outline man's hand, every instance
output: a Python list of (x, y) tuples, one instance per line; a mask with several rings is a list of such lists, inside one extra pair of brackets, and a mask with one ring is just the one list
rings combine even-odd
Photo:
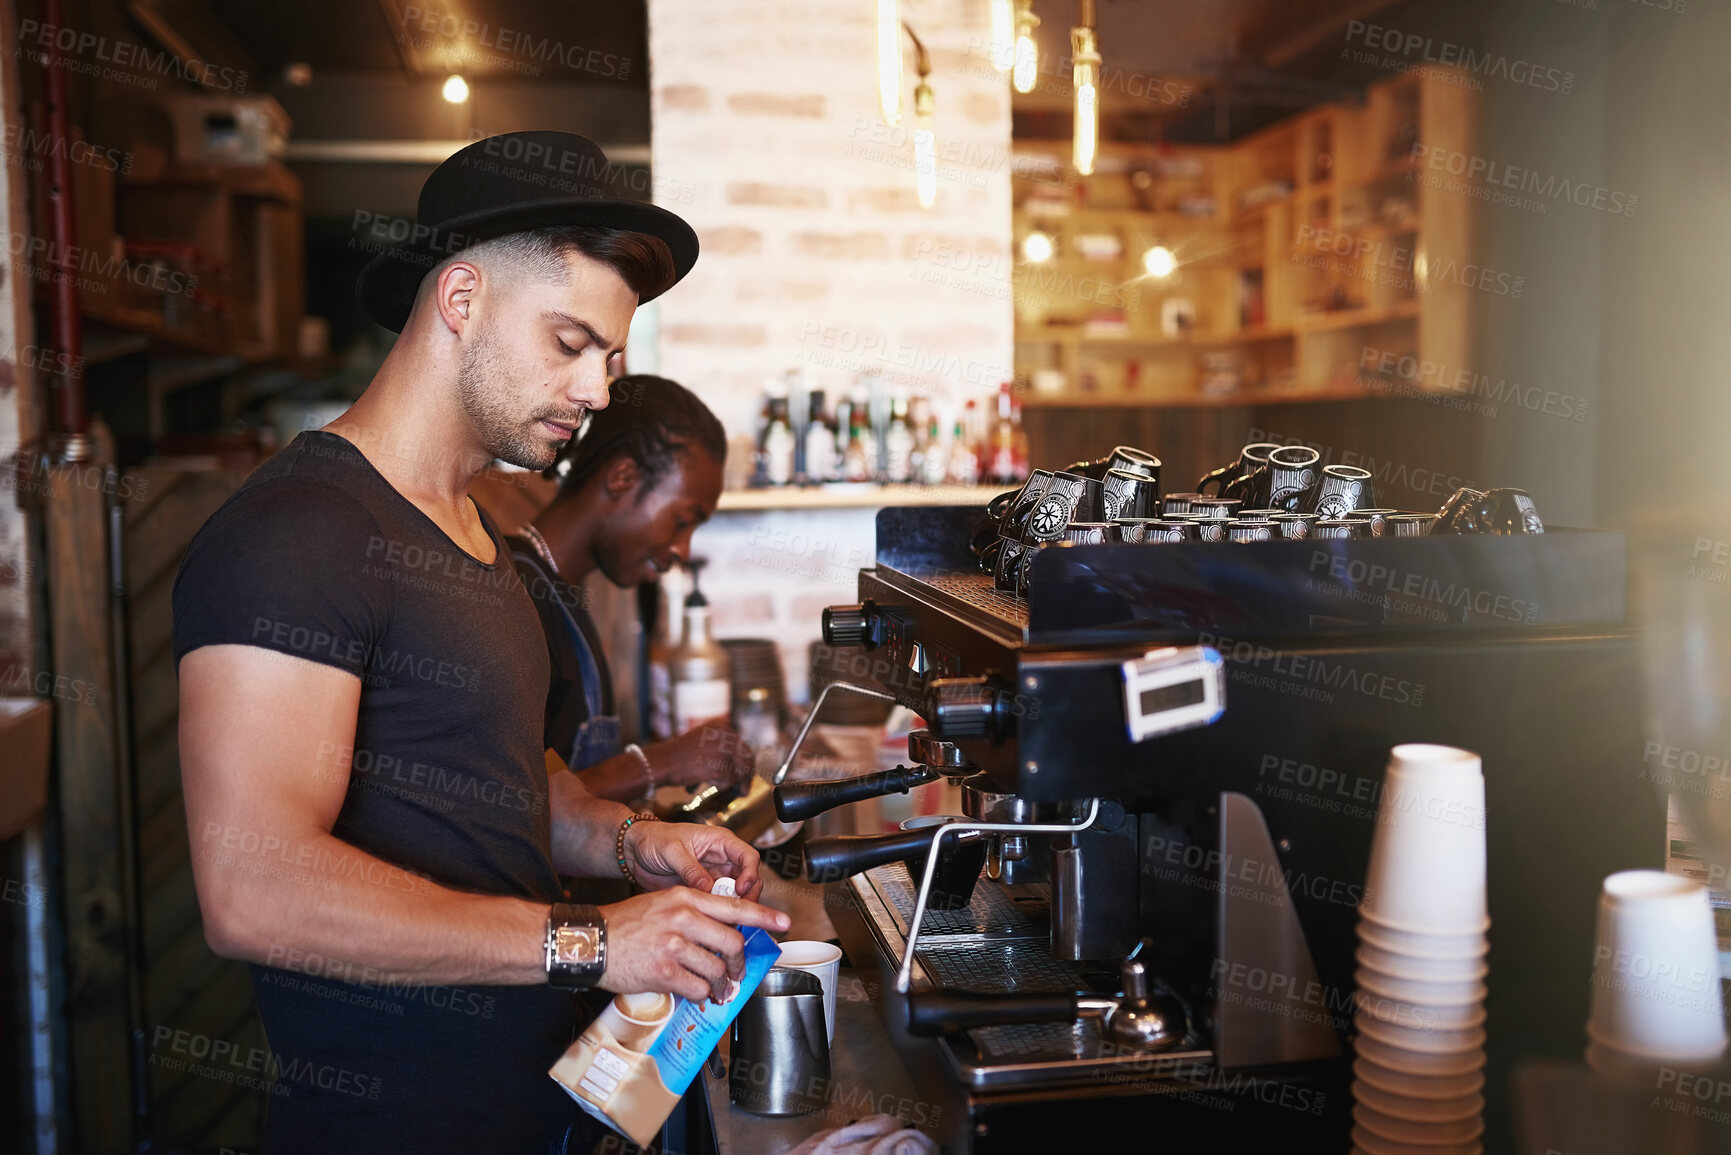
[(777, 932), (787, 930), (791, 922), (784, 913), (741, 899), (717, 896), (680, 886), (600, 907), (607, 924), (606, 967), (598, 985), (615, 993), (673, 993), (695, 1002), (724, 996), (726, 978), (738, 979), (743, 972), (743, 937), (734, 926), (754, 926)]
[(645, 756), (652, 767), (657, 785), (681, 785), (692, 786), (713, 783), (724, 786), (740, 785), (749, 780), (755, 770), (755, 750), (729, 726), (725, 716), (706, 720), (681, 736), (651, 746), (645, 750)]
[(726, 829), (693, 823), (634, 822), (626, 834), (625, 851), (637, 881), (645, 890), (656, 891), (682, 884), (708, 895), (717, 877), (733, 877), (737, 895), (755, 900), (762, 886), (757, 851)]

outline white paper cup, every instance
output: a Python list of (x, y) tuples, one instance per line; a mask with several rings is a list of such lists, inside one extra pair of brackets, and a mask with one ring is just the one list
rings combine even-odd
[(1486, 1062), (1486, 1055), (1481, 1046), (1452, 1051), (1416, 1051), (1378, 1040), (1361, 1032), (1354, 1041), (1354, 1050), (1359, 1057), (1384, 1069), (1406, 1075), (1443, 1078), (1482, 1071)]
[(1368, 1016), (1385, 1023), (1426, 1031), (1457, 1031), (1482, 1025), (1487, 1016), (1483, 1004), (1477, 1001), (1457, 1006), (1422, 1006), (1406, 1001), (1379, 996), (1361, 988), (1353, 992), (1360, 1022)]
[(1386, 1091), (1362, 1080), (1355, 1080), (1352, 1092), (1355, 1101), (1393, 1118), (1420, 1123), (1449, 1123), (1481, 1116), (1484, 1108), (1484, 1096), (1476, 1092), (1441, 1098), (1428, 1098), (1403, 1095)]
[(1705, 886), (1691, 879), (1663, 872), (1638, 870), (1615, 873), (1604, 880), (1599, 908), (1589, 1036), (1604, 1045), (1637, 1058), (1684, 1063), (1716, 1060), (1726, 1049), (1716, 932)]
[(1362, 968), (1392, 979), (1431, 983), (1468, 982), (1483, 979), (1490, 969), (1481, 955), (1462, 959), (1431, 959), (1389, 951), (1362, 941), (1355, 951), (1355, 958)]
[(1388, 1022), (1367, 1014), (1360, 1014), (1354, 1019), (1359, 1034), (1396, 1049), (1414, 1052), (1442, 1054), (1482, 1049), (1487, 1034), (1481, 1025), (1451, 1030), (1437, 1030), (1411, 1027)]
[(1419, 981), (1384, 974), (1372, 967), (1360, 966), (1355, 971), (1355, 981), (1358, 987), (1376, 997), (1396, 1000), (1424, 1007), (1451, 1007), (1482, 1003), (1487, 993), (1486, 983), (1476, 979), (1463, 979), (1451, 981)]
[[(1486, 903), (1485, 808), (1484, 782), (1477, 755), (1444, 747), (1396, 746), (1387, 769), (1360, 910), (1361, 918), (1391, 929), (1445, 935), (1481, 934), (1489, 925)], [(1413, 751), (1424, 751), (1422, 759), (1411, 756)]]
[(1357, 931), (1361, 943), (1416, 959), (1431, 960), (1482, 960), (1488, 951), (1488, 939), (1483, 932), (1436, 934), (1395, 929), (1366, 918), (1361, 910)]
[(793, 940), (781, 943), (781, 954), (775, 966), (806, 972), (818, 977), (822, 984), (826, 1031), (830, 1044), (834, 1042), (836, 994), (842, 950), (833, 944), (817, 941)]
[(1361, 1126), (1353, 1126), (1352, 1135), (1355, 1151), (1361, 1151), (1366, 1155), (1482, 1155), (1483, 1145), (1476, 1140), (1455, 1144), (1409, 1144), (1396, 1142), (1370, 1132)]
[(1354, 1060), (1352, 1069), (1357, 1081), (1389, 1093), (1419, 1098), (1447, 1099), (1481, 1092), (1486, 1082), (1482, 1066), (1461, 1073), (1445, 1075), (1431, 1074), (1417, 1075), (1391, 1068), (1362, 1055)]
[(1360, 1103), (1354, 1103), (1353, 1119), (1366, 1130), (1384, 1139), (1399, 1143), (1433, 1146), (1468, 1143), (1478, 1140), (1485, 1130), (1482, 1115), (1451, 1121), (1421, 1122), (1397, 1118)]

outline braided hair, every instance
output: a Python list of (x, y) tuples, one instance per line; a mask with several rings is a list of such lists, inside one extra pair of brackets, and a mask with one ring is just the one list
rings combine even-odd
[(646, 373), (619, 377), (610, 384), (610, 404), (604, 409), (590, 412), (577, 436), (569, 442), (546, 475), (559, 480), (558, 498), (572, 497), (608, 462), (620, 456), (628, 456), (642, 473), (644, 486), (650, 490), (676, 466), (678, 455), (694, 447), (703, 450), (718, 463), (726, 462), (726, 437), (721, 423), (695, 394), (672, 380)]

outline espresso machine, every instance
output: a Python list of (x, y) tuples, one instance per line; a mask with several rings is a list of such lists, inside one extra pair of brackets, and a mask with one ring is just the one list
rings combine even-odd
[(1664, 809), (1642, 774), (1635, 638), (1626, 621), (1623, 539), (1618, 534), (1553, 528), (1542, 535), (1051, 546), (1032, 560), (1026, 601), (996, 592), (967, 550), (977, 507), (883, 509), (875, 567), (860, 572), (857, 603), (825, 611), (825, 640), (863, 655), (877, 688), (923, 718), (902, 768), (839, 782), (780, 781), (775, 802), (784, 822), (944, 777), (962, 782), (965, 814), (955, 821), (890, 834), (809, 840), (806, 874), (832, 888), (831, 916), (915, 1085), (939, 1098), (946, 1152), (1038, 1151), (1089, 1134), (1204, 1142), (1228, 1150), (1349, 1150), (1355, 926), (1389, 748), (1405, 741), (1465, 746), (1484, 758), (1490, 907), (1485, 1150), (1513, 1152), (1507, 1078), (1522, 1058), (1579, 1056), (1587, 1017), (1596, 895), (1606, 873), (1663, 864)]

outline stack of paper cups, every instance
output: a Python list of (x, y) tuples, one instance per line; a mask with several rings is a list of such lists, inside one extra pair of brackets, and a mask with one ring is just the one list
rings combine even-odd
[(1484, 781), (1478, 755), (1443, 746), (1413, 744), (1394, 747), (1388, 766), (1359, 919), (1355, 1001), (1357, 1037), (1353, 1087), (1354, 1151), (1372, 1155), (1394, 1155), (1421, 1149), (1431, 1155), (1475, 1155), (1482, 1150), (1487, 929)]
[(1642, 1080), (1656, 1067), (1700, 1068), (1717, 1063), (1726, 1047), (1715, 924), (1706, 888), (1694, 880), (1657, 871), (1637, 870), (1611, 874), (1604, 881), (1599, 905), (1591, 1007), (1586, 1062), (1604, 1076)]

